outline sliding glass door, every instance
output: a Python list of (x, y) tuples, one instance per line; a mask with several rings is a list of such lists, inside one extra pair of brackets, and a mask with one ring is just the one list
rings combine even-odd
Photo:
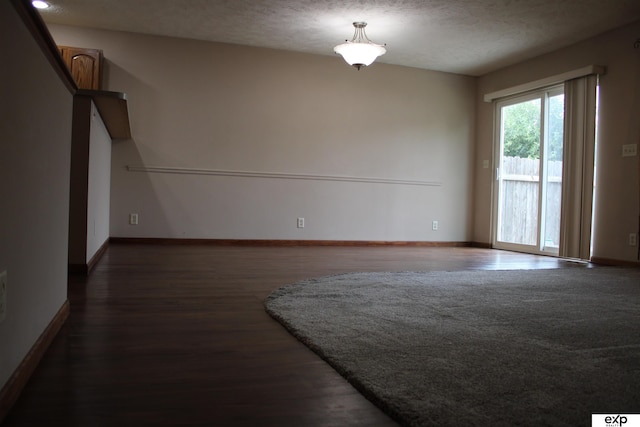
[(562, 163), (564, 116), (564, 98), (563, 87), (555, 87), (527, 95), (497, 102), (496, 127), (499, 131), (497, 135), (496, 182), (495, 200), (494, 247), (536, 253), (558, 254), (560, 239), (560, 218), (562, 190)]

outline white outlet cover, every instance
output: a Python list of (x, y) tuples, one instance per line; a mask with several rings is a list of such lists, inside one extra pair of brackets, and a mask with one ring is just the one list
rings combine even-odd
[(637, 144), (627, 144), (622, 146), (622, 156), (625, 157), (632, 157), (637, 155)]

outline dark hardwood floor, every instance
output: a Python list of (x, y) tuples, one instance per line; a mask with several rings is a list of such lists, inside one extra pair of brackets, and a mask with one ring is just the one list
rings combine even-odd
[(485, 249), (404, 247), (268, 247), (141, 245), (112, 244), (89, 277), (71, 277), (69, 285), (70, 317), (4, 422), (3, 426), (194, 426), (391, 426), (396, 424), (362, 396), (331, 368), (288, 333), (265, 313), (262, 301), (277, 287), (306, 278), (349, 272), (372, 271), (563, 268), (585, 266), (557, 259)]

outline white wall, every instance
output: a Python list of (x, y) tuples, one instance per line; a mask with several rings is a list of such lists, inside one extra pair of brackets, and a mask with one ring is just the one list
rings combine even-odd
[(67, 254), (72, 97), (45, 58), (9, 2), (0, 2), (0, 52), (3, 58), (1, 70), (2, 100), (0, 107), (0, 269), (8, 273), (7, 300), (7, 318), (0, 325), (0, 388), (6, 382), (67, 298)]
[(597, 168), (593, 247), (593, 256), (615, 260), (637, 261), (637, 247), (628, 246), (628, 235), (638, 231), (639, 204), (638, 173), (638, 157), (621, 157), (622, 145), (640, 143), (640, 50), (632, 47), (640, 34), (640, 22), (633, 24), (557, 51), (484, 76), (478, 81), (477, 112), (478, 121), (475, 186), (475, 211), (474, 242), (491, 242), (491, 188), (493, 168), (481, 169), (482, 160), (492, 160), (493, 136), (493, 104), (483, 102), (484, 94), (507, 88), (592, 64), (606, 66), (608, 72), (600, 79), (600, 90), (598, 142), (596, 156)]
[[(103, 49), (107, 64), (105, 76), (106, 89), (128, 93), (133, 141), (114, 141), (112, 156), (111, 236), (122, 237), (427, 241), (469, 241), (472, 236), (472, 166), (475, 123), (475, 78), (376, 63), (360, 72), (348, 67), (340, 58), (301, 54), (282, 51), (51, 25), (50, 30), (58, 44)], [(438, 186), (181, 174), (128, 172), (126, 165), (171, 167), (252, 172), (409, 180), (442, 183)], [(128, 213), (139, 213), (140, 226), (128, 226)], [(306, 218), (306, 228), (296, 229), (296, 217)], [(433, 232), (430, 221), (439, 219), (441, 230)]]
[(91, 107), (91, 128), (89, 140), (88, 196), (87, 213), (87, 229), (86, 258), (84, 262), (88, 263), (108, 239), (110, 231), (110, 184), (111, 162), (111, 139), (102, 119), (93, 101)]

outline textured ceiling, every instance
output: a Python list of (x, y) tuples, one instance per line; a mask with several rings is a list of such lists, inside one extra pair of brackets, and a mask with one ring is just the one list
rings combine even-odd
[(52, 7), (40, 12), (45, 22), (134, 32), (280, 49), (326, 55), (335, 55), (332, 47), (352, 37), (352, 21), (368, 21), (367, 34), (372, 41), (387, 44), (387, 54), (379, 58), (379, 62), (471, 75), (480, 75), (502, 67), (579, 41), (640, 19), (640, 0), (353, 0), (50, 0)]

